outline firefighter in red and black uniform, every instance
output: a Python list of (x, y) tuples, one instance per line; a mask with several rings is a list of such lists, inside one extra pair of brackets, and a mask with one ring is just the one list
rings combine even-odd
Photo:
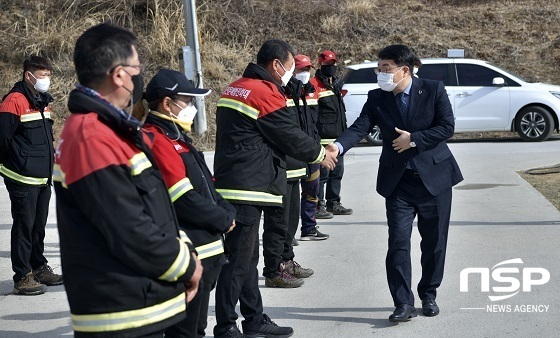
[[(236, 305), (239, 300), (241, 312), (245, 319), (242, 323), (244, 335), (251, 336), (267, 335), (281, 337), (287, 337), (294, 333), (292, 328), (276, 326), (264, 312), (258, 284), (259, 224), (262, 212), (266, 208), (273, 209), (282, 207), (282, 196), (285, 192), (287, 181), (285, 154), (306, 162), (322, 163), (332, 169), (335, 157), (311, 137), (304, 133), (291, 116), (281, 86), (287, 84), (293, 73), (295, 53), (285, 41), (269, 40), (262, 45), (257, 55), (257, 64), (251, 63), (246, 68), (242, 78), (229, 85), (223, 93), (217, 105), (216, 121), (217, 129), (214, 169), (217, 190), (236, 207), (236, 228), (226, 236), (226, 250), (228, 250), (230, 263), (223, 267), (216, 290), (216, 326), (213, 333), (218, 337), (242, 337), (235, 324), (238, 316), (235, 310)], [(279, 231), (274, 240), (283, 245), (287, 233)], [(264, 247), (270, 244), (263, 240)]]
[(110, 24), (102, 24), (90, 28), (78, 38), (74, 52), (74, 62), (79, 85), (70, 94), (68, 104), (71, 114), (67, 119), (56, 149), (54, 175), (62, 266), (75, 337), (163, 337), (163, 330), (185, 319), (186, 303), (196, 295), (202, 267), (186, 234), (179, 230), (178, 221), (168, 192), (148, 145), (150, 139), (141, 130), (139, 121), (122, 110), (141, 98), (143, 89), (142, 70), (135, 47), (136, 37), (128, 31)]
[[(318, 229), (315, 213), (317, 209), (319, 200), (320, 176), (320, 165), (316, 164), (307, 164), (308, 176), (301, 180), (301, 233), (300, 240), (305, 241), (316, 241), (329, 239), (329, 235), (321, 232)], [(304, 83), (303, 97), (302, 98), (305, 104), (305, 109), (308, 116), (308, 122), (306, 128), (308, 134), (320, 142), (321, 138), (317, 130), (318, 110), (318, 95), (317, 91), (310, 81), (310, 74), (311, 68), (314, 68), (308, 56), (299, 54), (295, 58), (296, 67), (294, 76)], [(293, 232), (294, 236), (297, 229), (297, 223)]]
[(50, 79), (53, 68), (49, 60), (39, 56), (30, 56), (23, 63), (23, 79), (15, 84), (8, 94), (3, 98), (3, 102), (0, 106), (0, 174), (3, 178), (10, 197), (13, 222), (11, 234), (11, 257), (14, 274), (14, 294), (35, 295), (44, 293), (47, 285), (58, 285), (63, 283), (63, 276), (53, 273), (44, 255), (44, 238), (50, 200), (54, 159), (53, 138), (53, 119), (48, 105), (54, 100), (48, 92), (50, 85)]
[[(287, 181), (286, 192), (283, 197), (283, 209), (275, 213), (264, 212), (263, 233), (263, 243), (270, 232), (276, 229), (284, 229), (288, 232), (282, 250), (268, 246), (263, 247), (264, 264), (263, 273), (265, 277), (265, 285), (269, 287), (290, 288), (298, 287), (304, 284), (303, 278), (308, 278), (315, 272), (311, 269), (305, 268), (294, 260), (295, 256), (293, 246), (296, 241), (294, 237), (299, 225), (300, 213), (300, 193), (299, 186), (301, 180), (306, 180), (310, 173), (309, 169), (316, 168), (317, 184), (318, 190), (319, 164), (308, 164), (286, 155)], [(313, 114), (316, 110), (316, 100), (310, 99), (311, 106), (308, 105), (307, 97), (313, 97), (315, 89), (309, 82), (309, 71), (306, 76), (300, 77), (302, 68), (308, 71), (311, 65), (307, 56), (297, 54), (294, 58), (295, 64), (295, 76), (291, 78), (288, 84), (283, 87), (286, 95), (286, 104), (294, 121), (305, 133), (319, 142), (320, 138), (315, 125)], [(328, 235), (315, 232), (316, 239), (327, 239)], [(315, 209), (314, 207), (311, 215), (313, 218)], [(314, 231), (317, 226), (313, 226)]]
[(204, 337), (207, 325), (207, 317), (210, 293), (215, 286), (222, 265), (228, 262), (224, 254), (222, 235), (232, 230), (235, 226), (235, 209), (216, 192), (211, 174), (202, 155), (193, 145), (186, 133), (190, 131), (196, 109), (193, 103), (193, 98), (208, 95), (211, 90), (195, 88), (183, 73), (167, 69), (161, 69), (150, 81), (146, 89), (145, 97), (148, 102), (150, 112), (145, 120), (144, 129), (153, 140), (152, 148), (156, 162), (162, 173), (178, 217), (180, 226), (187, 234), (193, 243), (204, 268), (199, 292), (187, 306), (187, 318), (180, 323), (165, 330), (166, 337)]
[[(326, 145), (332, 142), (347, 129), (346, 111), (341, 90), (341, 84), (336, 74), (338, 60), (334, 52), (325, 49), (319, 56), (318, 61), (321, 68), (316, 71), (315, 77), (311, 79), (312, 85), (317, 89), (318, 101), (318, 117), (317, 128), (321, 137), (321, 144)], [(336, 167), (332, 171), (324, 169), (321, 170), (319, 197), (319, 206), (316, 214), (316, 218), (332, 218), (332, 214), (337, 215), (349, 215), (353, 213), (352, 209), (346, 208), (340, 202), (341, 182), (344, 171), (344, 158), (340, 155)]]

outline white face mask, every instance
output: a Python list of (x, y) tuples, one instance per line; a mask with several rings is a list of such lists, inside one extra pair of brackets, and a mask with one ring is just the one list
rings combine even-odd
[(36, 90), (39, 92), (43, 93), (47, 92), (50, 87), (50, 77), (44, 77), (46, 78), (37, 79), (30, 71), (29, 73), (36, 81), (36, 83), (34, 85), (35, 90)]
[(176, 117), (179, 121), (184, 122), (192, 122), (197, 112), (197, 110), (192, 101), (188, 103), (187, 107), (183, 108), (176, 103), (177, 102), (172, 101), (177, 107), (181, 108), (181, 111), (176, 115), (172, 113), (171, 114)]
[(280, 75), (276, 70), (276, 72), (281, 78), (282, 86), (286, 86), (293, 75), (293, 73), (295, 69), (295, 62), (292, 66), (290, 70), (286, 70), (283, 65), (284, 64), (280, 63), (281, 66), (285, 72), (284, 75)]
[(378, 74), (377, 75), (377, 81), (379, 86), (382, 90), (387, 91), (389, 92), (394, 90), (401, 81), (404, 80), (404, 76), (399, 82), (395, 83), (394, 84), (393, 80), (395, 73), (386, 73), (382, 72)]
[(309, 71), (306, 71), (295, 74), (295, 78), (299, 80), (304, 84), (307, 84), (309, 81), (310, 77), (310, 73)]

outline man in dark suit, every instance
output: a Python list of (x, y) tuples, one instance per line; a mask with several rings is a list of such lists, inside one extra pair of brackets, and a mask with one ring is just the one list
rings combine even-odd
[(418, 215), (418, 229), (421, 236), (421, 255), (422, 276), (417, 289), (422, 305), (423, 315), (434, 316), (440, 313), (436, 301), (436, 290), (442, 282), (451, 207), (452, 187), (463, 179), (461, 172), (445, 141), (454, 134), (454, 118), (452, 108), (443, 84), (439, 82), (412, 77), (415, 55), (409, 48), (403, 45), (392, 45), (381, 50), (378, 55), (378, 67), (376, 71), (380, 88), (371, 91), (359, 117), (350, 128), (337, 138), (335, 144), (342, 154), (356, 144), (378, 124), (383, 140), (377, 182), (377, 192), (385, 197), (389, 232), (388, 250), (386, 260), (387, 279), (396, 309), (388, 319), (393, 322), (407, 321), (416, 316), (411, 280), (410, 240), (413, 220)]

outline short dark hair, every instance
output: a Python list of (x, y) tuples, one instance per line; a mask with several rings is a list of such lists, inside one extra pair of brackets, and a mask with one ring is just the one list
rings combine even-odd
[(46, 58), (40, 56), (34, 55), (33, 55), (26, 58), (23, 63), (23, 74), (28, 71), (33, 72), (39, 70), (48, 70), (52, 72), (53, 70), (53, 66), (51, 62)]
[(389, 60), (393, 60), (398, 66), (408, 66), (411, 71), (413, 70), (416, 60), (420, 60), (418, 58), (410, 48), (404, 45), (391, 45), (386, 47), (379, 51), (378, 56), (379, 59)]
[(295, 56), (296, 54), (293, 48), (286, 42), (281, 40), (274, 39), (265, 41), (259, 50), (257, 54), (257, 64), (263, 67), (268, 66), (273, 60), (277, 59), (284, 63), (289, 59), (289, 54)]
[(416, 55), (414, 62), (414, 66), (419, 69), (422, 65), (422, 61), (421, 63), (420, 57), (419, 59)]
[(113, 24), (107, 23), (103, 23), (87, 29), (78, 39), (75, 46), (73, 58), (76, 72), (79, 83), (88, 86), (98, 82), (106, 75), (117, 65), (124, 62), (133, 55), (133, 51), (132, 47), (137, 41), (136, 36), (131, 32), (123, 28)]

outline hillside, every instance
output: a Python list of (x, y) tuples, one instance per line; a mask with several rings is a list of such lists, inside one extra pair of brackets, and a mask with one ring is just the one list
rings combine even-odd
[[(277, 0), (197, 0), (197, 10), (205, 85), (215, 90), (207, 101), (209, 133), (196, 141), (211, 149), (214, 141), (213, 116), (218, 95), (229, 82), (239, 77), (247, 63), (253, 61), (257, 51), (263, 41), (272, 38), (284, 39), (291, 43), (297, 52), (308, 54), (314, 59), (319, 51), (328, 48), (336, 51), (341, 60), (357, 63), (367, 59), (374, 59), (377, 51), (388, 44), (403, 43), (413, 47), (420, 57), (444, 57), (448, 48), (464, 48), (468, 57), (484, 59), (520, 75), (528, 80), (560, 84), (560, 77), (556, 67), (560, 60), (560, 1), (529, 0), (521, 1), (495, 0), (418, 0), (389, 3), (376, 0), (317, 0), (299, 1)], [(22, 1), (0, 0), (5, 15), (0, 25), (0, 79), (0, 95), (4, 95), (21, 76), (21, 64), (25, 54), (38, 53), (51, 59), (56, 67), (51, 91), (57, 100), (53, 106), (58, 131), (66, 115), (66, 98), (76, 80), (73, 72), (72, 53), (75, 40), (88, 27), (104, 21), (113, 21), (129, 28), (140, 38), (138, 48), (143, 63), (147, 66), (146, 81), (161, 67), (178, 68), (177, 52), (185, 44), (182, 5), (182, 0), (64, 0)]]

